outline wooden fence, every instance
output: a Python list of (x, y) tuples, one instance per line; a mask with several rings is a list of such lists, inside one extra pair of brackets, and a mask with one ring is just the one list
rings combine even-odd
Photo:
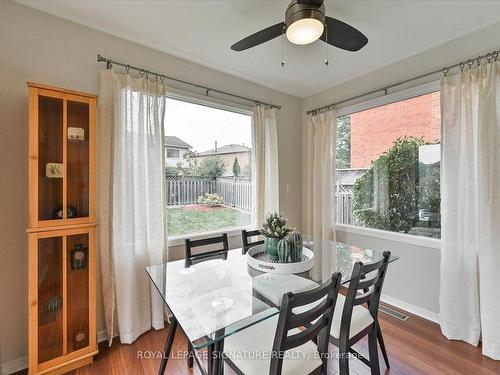
[(252, 186), (250, 178), (219, 177), (216, 181), (216, 189), (217, 193), (223, 196), (225, 204), (242, 210), (247, 212), (251, 212), (252, 204)]
[(226, 205), (250, 212), (252, 204), (252, 193), (251, 178), (220, 177), (213, 179), (198, 177), (166, 177), (167, 193), (167, 205), (171, 206), (197, 204), (198, 197), (207, 193), (217, 193), (222, 196)]
[[(184, 205), (197, 204), (198, 197), (207, 193), (218, 193), (223, 197), (225, 205), (237, 208), (247, 212), (251, 212), (252, 206), (252, 184), (250, 178), (220, 177), (216, 179), (212, 179), (197, 177), (167, 177), (166, 181), (167, 189), (167, 204), (170, 206), (179, 206)], [(343, 224), (353, 224), (354, 220), (353, 216), (352, 193), (344, 193), (336, 192), (336, 222)]]
[(352, 193), (336, 193), (336, 223), (343, 224), (353, 224), (354, 222), (353, 214)]
[(198, 197), (207, 193), (216, 193), (216, 181), (212, 179), (196, 177), (166, 177), (167, 193), (167, 205), (183, 205), (196, 204)]

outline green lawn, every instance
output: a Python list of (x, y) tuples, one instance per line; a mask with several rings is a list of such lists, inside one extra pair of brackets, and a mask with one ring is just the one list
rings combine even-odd
[(196, 205), (189, 206), (173, 207), (167, 207), (167, 214), (168, 236), (178, 236), (193, 233), (207, 232), (237, 227), (247, 226), (251, 224), (251, 215), (233, 208), (227, 207), (222, 207), (208, 208)]

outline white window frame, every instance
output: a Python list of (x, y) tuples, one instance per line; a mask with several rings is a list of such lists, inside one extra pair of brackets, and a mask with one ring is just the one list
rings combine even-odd
[[(202, 95), (181, 89), (168, 87), (167, 90), (167, 98), (204, 106), (212, 108), (219, 109), (235, 113), (247, 115), (252, 117), (253, 113), (253, 108), (245, 104), (228, 100)], [(167, 241), (169, 247), (184, 245), (186, 239), (199, 239), (221, 235), (225, 232), (230, 237), (241, 236), (241, 230), (250, 230), (255, 227), (251, 224), (247, 226), (234, 227), (212, 231), (195, 233), (176, 236), (168, 236)], [(166, 212), (167, 208), (165, 208), (165, 216)]]
[[(434, 81), (406, 89), (358, 103), (341, 107), (336, 110), (338, 117), (349, 115), (362, 111), (405, 100), (434, 92), (440, 91), (440, 81)], [(441, 249), (441, 240), (427, 237), (389, 231), (352, 225), (346, 224), (339, 224), (335, 223), (335, 227), (337, 231), (366, 236), (392, 241), (410, 244), (437, 249)]]

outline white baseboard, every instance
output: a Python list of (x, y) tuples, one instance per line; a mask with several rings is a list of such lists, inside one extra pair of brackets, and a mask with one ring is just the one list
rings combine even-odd
[(393, 297), (382, 294), (381, 297), (381, 301), (388, 304), (400, 309), (408, 312), (412, 314), (433, 322), (439, 324), (439, 316), (438, 314), (422, 308), (408, 303)]
[(108, 339), (106, 330), (102, 330), (97, 332), (97, 342), (100, 343), (107, 340)]
[(1, 364), (1, 374), (4, 375), (8, 375), (25, 369), (28, 368), (28, 356), (23, 356), (23, 357), (7, 362)]

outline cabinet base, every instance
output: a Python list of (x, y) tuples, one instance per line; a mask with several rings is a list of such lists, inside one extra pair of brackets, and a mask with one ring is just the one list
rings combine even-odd
[(29, 371), (29, 375), (61, 375), (76, 369), (92, 363), (93, 361), (93, 355), (97, 353), (97, 352), (87, 356), (56, 367), (57, 368), (50, 368), (42, 371), (36, 372)]

